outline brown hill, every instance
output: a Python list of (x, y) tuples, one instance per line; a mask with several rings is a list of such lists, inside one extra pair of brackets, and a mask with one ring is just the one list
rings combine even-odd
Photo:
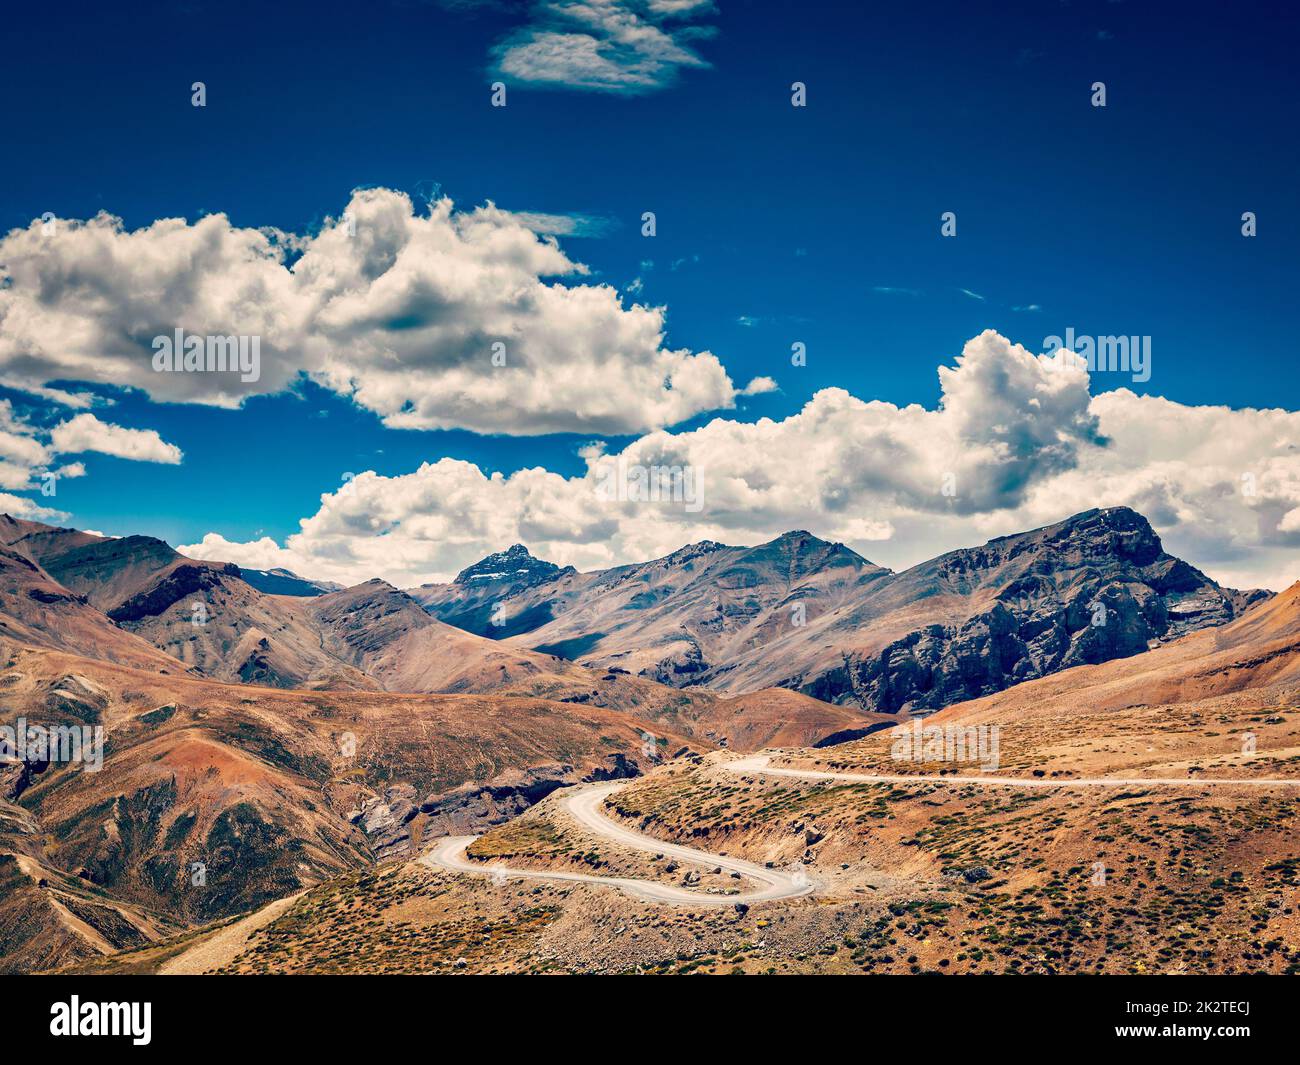
[[(316, 690), (370, 690), (453, 694), (496, 693), (621, 710), (635, 715), (654, 733), (680, 733), (745, 749), (765, 731), (751, 729), (719, 695), (703, 691), (681, 691), (619, 668), (592, 668), (551, 654), (478, 636), (436, 620), (407, 594), (379, 580), (311, 597), (264, 594), (244, 581), (236, 565), (188, 560), (155, 538), (136, 536), (113, 539), (6, 518), (0, 529), (12, 544), (8, 564), (31, 586), (0, 601), (0, 622), (13, 639), (172, 672), (190, 670), (219, 681)], [(786, 735), (808, 742), (862, 723), (853, 715), (806, 699), (787, 702)], [(490, 568), (519, 567), (517, 558), (508, 553)], [(45, 573), (40, 564), (53, 566), (59, 580)], [(148, 652), (144, 639), (164, 653)]]
[(373, 679), (382, 689), (395, 691), (452, 693), (497, 691), (529, 677), (566, 671), (586, 676), (586, 671), (549, 656), (496, 643), (445, 624), (431, 617), (407, 594), (380, 580), (372, 581), (295, 604), (296, 611), (311, 622), (325, 651)]
[[(110, 538), (0, 516), (0, 532), (10, 551), (40, 567), (56, 584), (101, 613), (84, 627), (86, 636), (109, 646), (118, 638), (107, 633), (133, 633), (188, 668), (218, 679), (288, 686), (375, 687), (373, 681), (321, 651), (319, 636), (274, 597), (261, 594), (242, 580), (237, 565), (189, 560), (157, 538), (142, 536)], [(92, 644), (57, 644), (100, 656)], [(105, 654), (101, 657), (121, 661), (120, 655)]]
[(709, 731), (706, 735), (721, 741), (731, 750), (746, 752), (775, 747), (813, 747), (828, 741), (834, 743), (845, 742), (857, 736), (895, 724), (897, 719), (891, 715), (877, 714), (834, 705), (783, 688), (771, 688), (756, 692), (721, 698), (708, 710)]
[[(222, 684), (193, 677), (148, 673), (63, 653), (10, 646), (0, 673), (4, 702), (0, 720), (104, 727), (107, 745), (102, 769), (7, 762), (0, 769), (12, 831), (0, 837), (0, 876), (14, 877), (23, 890), (0, 907), (0, 956), (29, 958), (34, 944), (58, 939), (60, 950), (102, 952), (104, 935), (69, 935), (56, 905), (43, 909), (46, 919), (31, 918), (31, 895), (46, 868), (62, 881), (81, 881), (110, 911), (153, 915), (163, 924), (202, 922), (241, 912), (335, 874), (417, 846), (424, 830), (453, 822), (473, 829), (510, 815), (555, 787), (588, 778), (635, 773), (644, 762), (644, 723), (610, 708), (521, 697), (312, 692)], [(659, 730), (665, 753), (701, 745), (679, 732)], [(192, 883), (195, 862), (203, 864), (204, 884)], [(128, 922), (147, 935), (144, 919)], [(98, 925), (116, 921), (100, 913)]]
[(83, 597), (61, 585), (29, 558), (6, 547), (0, 547), (0, 637), (31, 645), (79, 652), (143, 669), (181, 672), (185, 667), (144, 640), (121, 629)]

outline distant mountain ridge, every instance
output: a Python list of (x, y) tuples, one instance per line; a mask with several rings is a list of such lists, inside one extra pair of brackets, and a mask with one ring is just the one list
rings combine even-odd
[(332, 582), (311, 581), (301, 577), (289, 570), (281, 568), (266, 570), (252, 569), (241, 567), (241, 576), (249, 584), (257, 590), (266, 594), (311, 597), (342, 589), (342, 585)]
[(651, 562), (582, 574), (567, 571), (526, 587), (466, 589), (456, 585), (428, 585), (412, 593), (428, 611), (452, 624), (589, 664), (620, 668), (673, 685), (736, 692), (783, 686), (838, 704), (885, 713), (923, 713), (1077, 665), (1128, 656), (1188, 632), (1230, 621), (1271, 592), (1224, 589), (1191, 565), (1164, 552), (1159, 537), (1142, 515), (1124, 507), (1086, 511), (1052, 525), (950, 552), (896, 574), (800, 529), (755, 547), (733, 547), (706, 540)]
[(411, 594), (437, 617), (483, 635), (580, 661), (622, 669), (678, 686), (689, 685), (716, 662), (735, 657), (745, 645), (764, 644), (782, 627), (782, 611), (799, 603), (806, 618), (852, 599), (863, 587), (890, 573), (840, 544), (831, 544), (798, 530), (756, 547), (732, 547), (708, 540), (687, 545), (662, 558), (590, 573), (562, 571), (551, 581), (518, 588), (426, 585)]
[(3, 517), (0, 544), (12, 585), (0, 603), (0, 631), (25, 642), (166, 669), (147, 649), (151, 644), (185, 668), (216, 680), (294, 688), (446, 692), (506, 691), (522, 684), (548, 697), (579, 698), (610, 706), (672, 703), (656, 686), (737, 696), (781, 687), (850, 709), (894, 715), (924, 713), (1078, 665), (1130, 656), (1185, 633), (1227, 622), (1270, 592), (1225, 590), (1191, 565), (1166, 553), (1147, 519), (1127, 508), (1087, 511), (1050, 526), (960, 549), (896, 573), (800, 529), (751, 548), (699, 541), (652, 561), (587, 573), (535, 558), (519, 543), (463, 569), (454, 582), (404, 592), (378, 580), (333, 592), (286, 571), (244, 571), (234, 564), (188, 559), (152, 536), (110, 538)]
[[(261, 592), (238, 565), (187, 559), (156, 538), (136, 535), (114, 539), (0, 516), (0, 635), (21, 645), (65, 651), (162, 674), (188, 674), (227, 683), (290, 689), (532, 697), (629, 713), (653, 732), (680, 730), (716, 745), (762, 743), (778, 734), (804, 744), (860, 724), (856, 713), (788, 693), (745, 693), (738, 699), (707, 691), (685, 692), (623, 669), (606, 670), (512, 643), (487, 639), (435, 618), (408, 594), (377, 578), (346, 589), (294, 595)], [(516, 592), (576, 575), (572, 569), (534, 561), (519, 547), (476, 569), (465, 587), (473, 592), (490, 587)]]

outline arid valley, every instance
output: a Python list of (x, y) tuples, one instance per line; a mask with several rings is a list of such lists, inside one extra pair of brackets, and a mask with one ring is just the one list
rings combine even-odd
[[(103, 729), (101, 768), (9, 754), (3, 774), (0, 954), (8, 971), (377, 973), (466, 972), (1282, 973), (1300, 968), (1294, 843), (1300, 799), (1300, 585), (1278, 596), (1225, 590), (1163, 550), (1146, 520), (1123, 509), (1092, 512), (894, 574), (803, 532), (749, 550), (702, 543), (640, 566), (590, 575), (560, 570), (516, 548), (467, 571), (452, 585), (403, 592), (380, 581), (332, 591), (293, 578), (192, 561), (145, 537), (114, 540), (5, 518), (3, 720)], [(495, 601), (516, 621), (501, 640), (444, 623)], [(552, 654), (560, 636), (583, 650), (569, 659)]]

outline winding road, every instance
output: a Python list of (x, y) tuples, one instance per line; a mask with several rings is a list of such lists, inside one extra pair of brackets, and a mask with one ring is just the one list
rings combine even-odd
[[(469, 862), (464, 851), (478, 836), (447, 837), (419, 860), (430, 867), (488, 877), (602, 884), (617, 887), (637, 899), (691, 906), (727, 906), (799, 897), (813, 893), (819, 886), (800, 870), (793, 873), (663, 841), (634, 831), (602, 814), (604, 799), (627, 784), (620, 781), (575, 790), (562, 800), (564, 808), (581, 826), (601, 838), (633, 850), (655, 854), (706, 867), (721, 868), (757, 883), (759, 887), (732, 895), (711, 894), (674, 885), (626, 877), (608, 877), (572, 872), (523, 869)], [(977, 785), (1019, 788), (1120, 787), (1182, 787), (1229, 786), (1300, 787), (1300, 779), (1276, 778), (1148, 778), (1141, 777), (1059, 778), (844, 773), (771, 766), (771, 756), (760, 754), (719, 763), (717, 767), (730, 773), (850, 783)]]
[(1034, 778), (924, 774), (873, 774), (841, 773), (770, 766), (770, 755), (756, 755), (720, 763), (720, 768), (733, 773), (786, 777), (815, 781), (839, 781), (853, 783), (908, 783), (927, 782), (961, 786), (972, 784), (1025, 788), (1094, 787), (1146, 787), (1157, 786), (1180, 787), (1227, 786), (1300, 787), (1300, 778), (1161, 778), (1139, 777), (1061, 778)]
[(805, 874), (776, 869), (667, 842), (637, 833), (603, 815), (600, 808), (607, 796), (627, 785), (623, 781), (580, 789), (563, 799), (563, 807), (578, 823), (601, 838), (635, 850), (736, 873), (762, 886), (755, 889), (728, 895), (716, 895), (658, 882), (622, 877), (603, 877), (589, 874), (514, 868), (498, 865), (487, 866), (466, 860), (464, 852), (477, 836), (450, 837), (442, 840), (420, 860), (426, 865), (462, 873), (509, 879), (530, 879), (601, 884), (619, 887), (631, 896), (645, 900), (695, 906), (729, 906), (796, 897), (812, 893), (817, 885)]

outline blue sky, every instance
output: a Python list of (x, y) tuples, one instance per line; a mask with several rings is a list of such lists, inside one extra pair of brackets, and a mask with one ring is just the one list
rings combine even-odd
[[(699, 60), (638, 91), (599, 91), (502, 76), (493, 57), (549, 18), (545, 3), (412, 3), (143, 4), (126, 13), (103, 5), (35, 5), (7, 12), (11, 43), (0, 77), (9, 109), (0, 179), (0, 230), (27, 226), (46, 211), (74, 220), (108, 210), (132, 229), (162, 218), (225, 212), (234, 225), (312, 233), (362, 186), (450, 197), (465, 210), (490, 200), (508, 211), (584, 215), (598, 236), (561, 236), (563, 251), (621, 290), (640, 277), (638, 300), (667, 307), (668, 346), (713, 351), (736, 383), (770, 375), (778, 390), (739, 399), (729, 419), (788, 418), (822, 388), (841, 387), (860, 399), (934, 407), (940, 395), (936, 370), (985, 328), (1034, 350), (1063, 330), (1152, 336), (1154, 371), (1148, 383), (1100, 379), (1092, 390), (1124, 386), (1191, 405), (1294, 406), (1297, 285), (1296, 21), (1280, 6), (1074, 2), (999, 4), (997, 15), (970, 3), (792, 5), (724, 0), (667, 24)], [(149, 532), (183, 544), (216, 529), (232, 540), (287, 537), (349, 470), (396, 476), (448, 455), (507, 473), (538, 464), (570, 477), (584, 469), (576, 451), (592, 434), (510, 437), (467, 431), (392, 430), (350, 400), (311, 383), (228, 410), (158, 401), (99, 385), (115, 425), (152, 429), (186, 453), (180, 466), (85, 454), (86, 477), (61, 483), (57, 505), (78, 525), (115, 533)], [(15, 408), (40, 425), (64, 417), (56, 407), (5, 389)], [(489, 83), (508, 81), (509, 106), (488, 107)], [(957, 213), (958, 238), (939, 237), (941, 212)], [(1243, 240), (1239, 216), (1256, 211), (1260, 236)], [(791, 82), (807, 83), (808, 107), (790, 107)], [(791, 342), (807, 344), (808, 366), (790, 367)], [(206, 81), (208, 106), (191, 107), (190, 84)], [(1090, 85), (1107, 83), (1107, 107), (1089, 106)], [(641, 236), (641, 213), (656, 212), (658, 235)], [(706, 413), (673, 428), (685, 432), (710, 420)]]

